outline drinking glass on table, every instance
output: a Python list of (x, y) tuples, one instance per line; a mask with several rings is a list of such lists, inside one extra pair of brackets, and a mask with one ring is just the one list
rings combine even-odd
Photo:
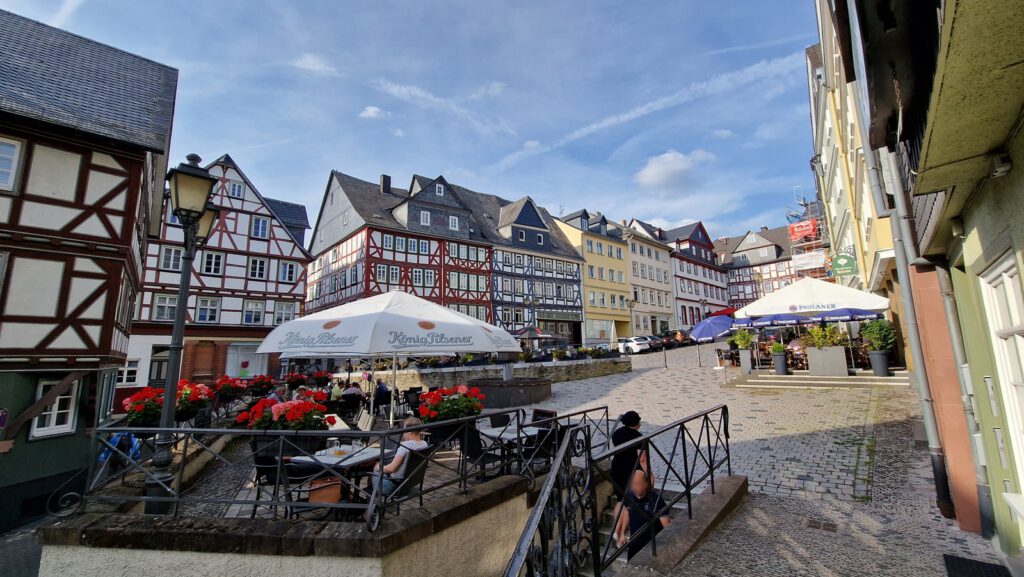
[(330, 438), (327, 442), (327, 454), (329, 455), (338, 456), (341, 451), (340, 439), (334, 438)]

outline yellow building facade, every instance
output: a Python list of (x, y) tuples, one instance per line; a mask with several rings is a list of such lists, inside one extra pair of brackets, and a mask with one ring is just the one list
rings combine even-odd
[(583, 344), (587, 346), (614, 346), (616, 339), (632, 335), (630, 310), (633, 305), (628, 269), (628, 245), (623, 239), (623, 228), (611, 222), (600, 213), (581, 210), (559, 218), (556, 223), (585, 262), (583, 267), (582, 278), (584, 313)]

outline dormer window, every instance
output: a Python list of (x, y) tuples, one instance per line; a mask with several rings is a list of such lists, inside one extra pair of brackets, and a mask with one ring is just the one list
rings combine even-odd
[(435, 194), (438, 196), (443, 196), (444, 194), (444, 188), (443, 184), (437, 183), (439, 184), (435, 184)]
[(589, 229), (589, 221), (588, 219), (584, 217), (585, 218), (581, 218), (581, 229), (585, 230)]
[(542, 234), (537, 234), (537, 244), (542, 246), (543, 244), (544, 246), (544, 235)]
[(431, 222), (431, 216), (429, 211), (420, 211), (420, 222), (421, 226), (430, 226)]
[(526, 232), (523, 230), (519, 230), (518, 233), (518, 240), (524, 242), (525, 242), (526, 238)]
[(457, 231), (460, 229), (459, 216), (449, 216), (449, 229), (453, 231)]

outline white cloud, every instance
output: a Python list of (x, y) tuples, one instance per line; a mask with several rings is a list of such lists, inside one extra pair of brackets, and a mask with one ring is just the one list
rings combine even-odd
[(634, 174), (634, 182), (644, 187), (651, 188), (664, 188), (678, 186), (682, 182), (685, 175), (698, 165), (712, 162), (715, 158), (714, 154), (701, 149), (697, 149), (688, 154), (682, 153), (672, 149), (662, 154), (648, 158), (644, 167)]
[(403, 138), (406, 134), (404, 130), (400, 128), (394, 128), (392, 132), (394, 136), (399, 138)]
[(481, 118), (474, 112), (465, 107), (456, 99), (437, 96), (422, 88), (414, 85), (403, 85), (384, 80), (377, 80), (372, 85), (379, 91), (426, 110), (436, 110), (446, 112), (464, 121), (474, 130), (481, 134), (488, 135), (502, 133), (514, 135), (515, 131), (503, 120), (490, 120)]
[(324, 57), (313, 53), (303, 53), (302, 55), (289, 63), (289, 65), (300, 70), (319, 75), (330, 76), (336, 76), (338, 73), (335, 67)]
[(737, 135), (732, 130), (726, 129), (717, 129), (712, 131), (710, 136), (716, 139), (722, 140), (731, 138)]
[(714, 76), (706, 80), (693, 83), (666, 96), (644, 103), (626, 111), (603, 118), (572, 131), (553, 143), (530, 149), (521, 149), (507, 155), (497, 163), (496, 168), (500, 171), (513, 167), (527, 158), (560, 148), (596, 133), (672, 108), (703, 98), (734, 91), (743, 86), (758, 82), (792, 75), (805, 67), (804, 52), (800, 51), (784, 57), (759, 62), (744, 68)]
[(698, 56), (707, 56), (763, 49), (800, 41), (802, 42), (816, 38), (816, 36), (807, 34), (802, 34), (758, 42), (734, 46), (708, 51)]
[(366, 106), (358, 115), (359, 118), (372, 119), (385, 118), (391, 115), (389, 112), (385, 111), (378, 107), (374, 106)]
[(529, 140), (525, 142), (524, 141), (523, 148), (526, 149), (536, 148), (540, 146), (540, 142), (536, 140)]
[(496, 81), (492, 81), (473, 92), (468, 98), (471, 100), (475, 100), (499, 96), (504, 90), (506, 86), (504, 83)]
[(85, 0), (63, 0), (54, 16), (50, 19), (49, 24), (55, 27), (62, 28), (68, 23)]

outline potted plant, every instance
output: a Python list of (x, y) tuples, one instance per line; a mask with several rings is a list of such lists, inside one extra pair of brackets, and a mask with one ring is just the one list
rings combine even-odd
[(533, 361), (534, 355), (533, 351), (529, 350), (523, 350), (519, 355), (519, 360), (522, 362), (526, 362), (528, 363)]
[(845, 347), (847, 339), (836, 326), (818, 326), (810, 328), (805, 336), (801, 339), (807, 354), (809, 374), (813, 376), (848, 376)]
[[(125, 425), (135, 427), (155, 427), (159, 426), (164, 397), (162, 388), (146, 387), (123, 400), (122, 404), (126, 414)], [(142, 436), (151, 436), (152, 434), (139, 435)]]
[[(326, 414), (327, 408), (313, 396), (307, 398), (285, 402), (278, 402), (272, 399), (261, 399), (255, 403), (251, 409), (238, 414), (236, 418), (236, 424), (255, 430), (278, 431), (325, 430), (336, 423), (336, 418)], [(302, 453), (313, 453), (321, 448), (325, 439), (321, 437), (291, 437), (285, 442), (281, 436), (271, 434), (252, 438), (252, 448), (254, 453), (262, 455), (294, 455)], [(281, 447), (276, 446), (278, 442), (282, 443)]]
[(568, 353), (563, 349), (555, 349), (552, 354), (553, 360), (558, 361), (564, 360), (568, 357)]
[(207, 385), (191, 382), (186, 379), (182, 379), (178, 385), (175, 419), (178, 423), (192, 420), (201, 410), (210, 406), (214, 393)]
[[(426, 423), (440, 423), (474, 415), (478, 415), (482, 412), (484, 395), (480, 393), (479, 388), (465, 385), (459, 385), (451, 388), (442, 388), (431, 392), (423, 393), (419, 396), (421, 404), (418, 410), (419, 417)], [(451, 440), (455, 440), (456, 432), (461, 425), (442, 425), (430, 428), (432, 442), (438, 444)]]
[(248, 386), (252, 397), (254, 398), (261, 398), (267, 396), (273, 389), (277, 385), (277, 381), (268, 375), (258, 375), (249, 380)]
[(864, 346), (868, 353), (872, 370), (875, 376), (890, 376), (889, 353), (896, 347), (897, 339), (895, 327), (892, 322), (886, 319), (879, 319), (861, 324), (860, 335), (864, 342)]
[(776, 341), (771, 346), (771, 351), (773, 359), (773, 363), (775, 368), (775, 374), (780, 375), (788, 375), (787, 358), (785, 345), (781, 342)]
[(325, 387), (329, 385), (333, 376), (331, 372), (327, 371), (316, 371), (312, 376), (312, 382), (318, 387)]
[(240, 397), (246, 390), (248, 386), (243, 380), (225, 375), (215, 382), (213, 389), (221, 403), (228, 403)]
[(284, 377), (284, 381), (290, 391), (293, 391), (302, 386), (308, 386), (308, 377), (300, 373), (289, 373)]
[(737, 347), (739, 356), (741, 372), (748, 374), (752, 373), (753, 367), (753, 359), (751, 349), (754, 343), (754, 333), (746, 329), (740, 329), (732, 336), (732, 341)]

